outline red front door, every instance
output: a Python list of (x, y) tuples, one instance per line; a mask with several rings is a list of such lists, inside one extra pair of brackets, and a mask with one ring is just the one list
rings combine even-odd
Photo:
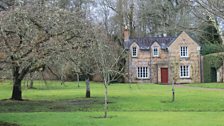
[(161, 83), (166, 84), (168, 84), (168, 68), (161, 68)]

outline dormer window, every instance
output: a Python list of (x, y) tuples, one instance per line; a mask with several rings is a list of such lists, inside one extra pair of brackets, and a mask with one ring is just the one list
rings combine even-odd
[(186, 46), (181, 46), (180, 51), (180, 57), (188, 57), (188, 47)]
[(137, 47), (132, 47), (132, 57), (137, 57)]
[(159, 51), (158, 47), (154, 47), (153, 50), (153, 57), (158, 57), (159, 55)]

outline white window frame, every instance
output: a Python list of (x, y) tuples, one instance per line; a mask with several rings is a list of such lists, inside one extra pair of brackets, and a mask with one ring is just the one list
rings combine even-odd
[(188, 47), (186, 46), (181, 46), (180, 49), (180, 57), (188, 57)]
[[(136, 46), (133, 46), (131, 50), (132, 56), (133, 57), (137, 57), (137, 55), (138, 51)], [(134, 51), (134, 47), (135, 49), (135, 54)]]
[(180, 68), (180, 74), (179, 72), (180, 78), (190, 78), (190, 65), (181, 65)]
[[(157, 47), (153, 47), (153, 51), (152, 49), (153, 53), (153, 57), (159, 57), (159, 48)], [(157, 49), (157, 54), (155, 54), (155, 49)]]
[(136, 70), (137, 78), (140, 79), (149, 79), (149, 67), (137, 67), (137, 72)]

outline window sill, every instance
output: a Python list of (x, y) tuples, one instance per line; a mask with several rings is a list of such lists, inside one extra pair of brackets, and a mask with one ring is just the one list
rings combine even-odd
[(180, 79), (191, 79), (191, 77), (180, 77)]
[(184, 57), (180, 56), (180, 58), (184, 59), (188, 59), (189, 57), (190, 56)]
[(138, 77), (135, 79), (140, 80), (150, 80), (150, 78), (138, 78)]

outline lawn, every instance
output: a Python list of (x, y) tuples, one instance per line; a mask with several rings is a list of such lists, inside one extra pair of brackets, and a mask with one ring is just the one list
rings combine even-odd
[(224, 83), (203, 83), (201, 84), (186, 84), (185, 86), (199, 87), (206, 88), (213, 88), (220, 89), (224, 89)]
[[(201, 88), (200, 84), (196, 84), (193, 86), (200, 85), (197, 87), (192, 87), (193, 84), (189, 85), (179, 86), (176, 87), (176, 101), (171, 103), (171, 86), (151, 84), (113, 84), (109, 86), (109, 114), (110, 118), (106, 119), (100, 118), (103, 114), (103, 98), (104, 90), (103, 84), (91, 82), (91, 94), (92, 98), (85, 98), (85, 85), (82, 81), (79, 88), (75, 82), (68, 82), (63, 85), (55, 81), (49, 81), (45, 84), (41, 81), (35, 81), (35, 89), (28, 89), (23, 86), (23, 98), (26, 100), (18, 102), (7, 100), (0, 100), (0, 122), (6, 122), (15, 123), (24, 126), (62, 126), (60, 125), (67, 126), (73, 125), (88, 126), (120, 125), (124, 126), (129, 125), (133, 125), (137, 126), (148, 125), (167, 126), (175, 124), (179, 126), (185, 126), (192, 125), (196, 126), (207, 125), (219, 126), (223, 125), (224, 117), (224, 89), (211, 89), (207, 86), (206, 88)], [(10, 82), (5, 82), (0, 84), (0, 99), (6, 99), (10, 97), (11, 93), (11, 86)]]

